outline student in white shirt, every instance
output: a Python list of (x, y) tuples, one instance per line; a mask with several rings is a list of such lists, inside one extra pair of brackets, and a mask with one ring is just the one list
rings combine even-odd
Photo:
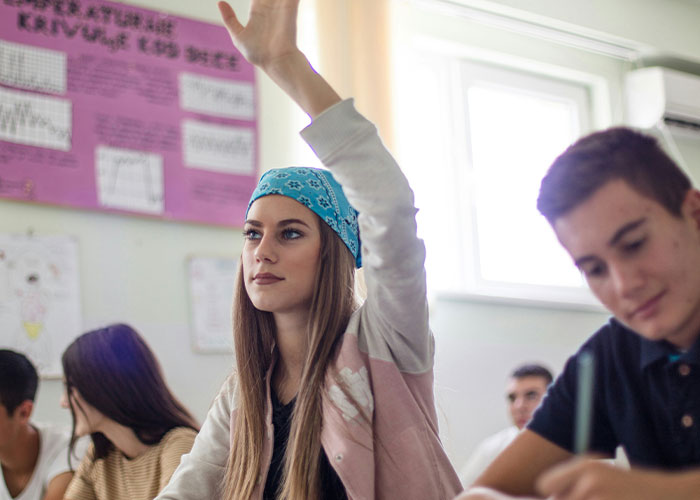
[(66, 489), (73, 476), (68, 457), (68, 450), (71, 432), (53, 427), (34, 424), (30, 422), (38, 383), (38, 378), (36, 370), (30, 361), (22, 354), (3, 348), (0, 352), (0, 463), (2, 467), (2, 481), (0, 481), (0, 500), (55, 500), (62, 499)]
[(553, 379), (551, 372), (546, 368), (537, 364), (526, 364), (518, 367), (511, 373), (506, 388), (506, 396), (509, 414), (513, 425), (506, 428), (487, 438), (479, 444), (460, 473), (460, 479), (465, 487), (470, 486), (476, 479), (500, 453), (507, 447), (530, 420)]

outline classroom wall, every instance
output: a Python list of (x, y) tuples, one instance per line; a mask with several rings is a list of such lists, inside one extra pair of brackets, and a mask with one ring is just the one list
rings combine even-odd
[(700, 61), (697, 47), (700, 42), (700, 34), (697, 29), (697, 23), (700, 18), (700, 6), (696, 0), (588, 0), (584, 2), (573, 0), (457, 0), (457, 3), (476, 6), (480, 8), (562, 28), (570, 27), (580, 32), (598, 33), (621, 39), (634, 41), (645, 46), (648, 53), (664, 53), (691, 60)]
[(593, 332), (607, 320), (608, 314), (598, 312), (511, 304), (443, 297), (434, 302), (432, 313), (432, 327), (437, 339), (435, 372), (436, 386), (436, 397), (443, 441), (456, 467), (465, 463), (471, 451), (481, 440), (511, 424), (506, 407), (505, 384), (509, 374), (515, 366), (528, 362), (539, 362), (548, 367), (555, 375), (560, 372), (567, 357)]
[[(128, 321), (143, 333), (161, 360), (169, 385), (198, 418), (202, 420), (213, 396), (232, 365), (231, 356), (223, 354), (197, 354), (190, 348), (185, 262), (188, 255), (237, 256), (242, 242), (240, 230), (162, 221), (0, 200), (0, 226), (3, 232), (46, 234), (74, 234), (79, 240), (84, 330), (115, 321)], [(558, 372), (569, 354), (608, 317), (601, 311), (577, 310), (440, 296), (431, 301), (432, 326), (436, 336), (436, 394), (446, 447), (456, 466), (461, 466), (478, 441), (508, 424), (502, 388), (511, 367), (522, 361), (542, 360)], [(666, 51), (693, 56), (700, 54), (700, 41), (693, 21), (700, 19), (700, 5), (689, 0), (653, 1), (628, 0), (585, 2), (566, 0), (519, 2), (502, 0), (498, 2), (472, 2), (523, 13), (570, 23), (581, 22), (586, 28), (620, 34), (650, 45), (657, 44)], [(300, 117), (284, 96), (264, 78), (258, 78), (261, 170), (296, 162), (301, 148), (295, 134)], [(218, 21), (215, 3), (184, 0), (140, 0), (131, 3), (212, 22)], [(69, 414), (57, 407), (62, 385), (59, 380), (43, 380), (36, 406), (36, 420), (69, 423)], [(679, 138), (679, 145), (689, 165), (700, 165), (700, 146), (697, 139)], [(232, 2), (237, 8), (245, 8), (246, 0)]]

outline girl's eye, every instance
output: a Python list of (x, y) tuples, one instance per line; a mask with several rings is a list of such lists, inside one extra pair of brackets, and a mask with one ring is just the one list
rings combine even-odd
[(284, 239), (293, 240), (291, 239), (296, 239), (302, 236), (302, 233), (294, 229), (288, 228), (283, 230), (282, 235)]
[(243, 235), (246, 240), (256, 240), (260, 238), (260, 235), (258, 231), (252, 229), (248, 229), (243, 232)]

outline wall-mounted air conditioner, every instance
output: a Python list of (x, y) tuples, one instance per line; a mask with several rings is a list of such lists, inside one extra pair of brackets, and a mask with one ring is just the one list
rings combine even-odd
[(682, 127), (700, 132), (700, 76), (660, 67), (649, 67), (632, 71), (627, 74), (625, 84), (626, 122), (633, 127), (644, 128), (650, 128), (663, 121), (668, 125)]

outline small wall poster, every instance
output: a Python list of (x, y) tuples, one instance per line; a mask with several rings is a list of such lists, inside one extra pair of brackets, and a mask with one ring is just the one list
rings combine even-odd
[(194, 351), (208, 353), (232, 353), (232, 308), (234, 285), (238, 267), (238, 259), (207, 257), (189, 257), (187, 264), (189, 281), (190, 297), (191, 324)]
[(6, 348), (21, 352), (31, 359), (42, 377), (60, 377), (62, 373), (60, 358), (63, 352), (72, 340), (82, 332), (82, 324), (79, 277), (78, 244), (74, 237), (64, 235), (48, 236), (29, 236), (10, 234), (0, 234), (0, 348)]

